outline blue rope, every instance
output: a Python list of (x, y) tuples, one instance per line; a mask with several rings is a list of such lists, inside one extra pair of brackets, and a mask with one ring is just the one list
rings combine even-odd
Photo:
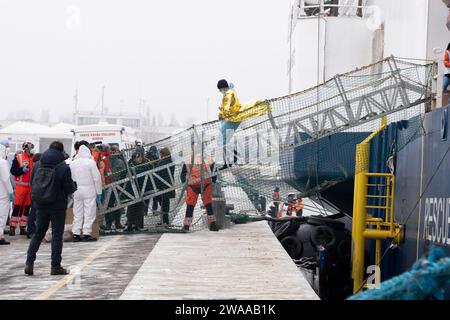
[(446, 257), (443, 249), (436, 247), (432, 247), (428, 257), (417, 261), (413, 266), (411, 270), (382, 283), (380, 288), (368, 290), (348, 298), (348, 300), (421, 300), (433, 298), (441, 300), (444, 299), (445, 286), (450, 285), (450, 258)]

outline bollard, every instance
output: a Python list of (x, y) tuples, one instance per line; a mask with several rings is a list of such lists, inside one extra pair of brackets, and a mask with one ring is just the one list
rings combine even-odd
[(214, 215), (215, 213), (216, 222), (217, 226), (221, 229), (225, 229), (230, 227), (230, 222), (229, 218), (226, 218), (227, 207), (225, 198), (224, 193), (221, 189), (221, 187), (219, 184), (215, 184), (213, 190), (213, 200), (212, 204)]

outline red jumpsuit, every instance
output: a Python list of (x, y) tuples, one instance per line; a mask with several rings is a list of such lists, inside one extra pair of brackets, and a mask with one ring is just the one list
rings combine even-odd
[[(31, 206), (31, 178), (33, 163), (32, 155), (28, 155), (24, 152), (23, 152), (16, 155), (16, 159), (17, 163), (12, 166), (16, 168), (10, 170), (14, 177), (15, 183), (14, 207), (10, 222), (10, 228), (15, 229), (20, 224), (20, 229), (25, 229), (28, 222), (28, 217)], [(29, 170), (28, 172), (23, 172), (23, 168), (27, 166)]]
[(282, 204), (280, 195), (279, 191), (274, 190), (273, 193), (273, 202), (276, 206), (277, 219), (278, 218), (279, 220), (282, 216)]
[[(199, 195), (201, 194), (203, 203), (206, 208), (208, 217), (208, 225), (215, 223), (215, 217), (212, 208), (212, 187), (213, 179), (209, 177), (210, 173), (207, 169), (207, 164), (197, 155), (194, 160), (194, 164), (190, 164), (190, 158), (186, 163), (182, 176), (185, 170), (188, 183), (187, 189), (186, 202), (187, 209), (186, 210), (186, 216), (184, 222), (184, 226), (191, 226), (192, 224), (194, 209), (197, 203)], [(211, 169), (213, 165), (211, 158), (209, 156), (208, 161)]]
[(294, 211), (296, 211), (296, 215), (297, 217), (301, 217), (303, 213), (304, 205), (302, 198), (298, 198), (296, 203), (294, 207)]

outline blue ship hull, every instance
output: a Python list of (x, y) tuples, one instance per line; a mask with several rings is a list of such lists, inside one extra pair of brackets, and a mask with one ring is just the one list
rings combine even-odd
[[(392, 124), (371, 142), (370, 172), (390, 172), (386, 162), (392, 156), (394, 160), (394, 171), (396, 178), (395, 203), (395, 221), (406, 226), (405, 240), (402, 245), (389, 251), (382, 263), (382, 281), (409, 270), (414, 262), (427, 253), (428, 248), (432, 245), (441, 246), (450, 256), (450, 234), (449, 229), (450, 213), (450, 139), (447, 135), (450, 110), (450, 106), (408, 120)], [(344, 212), (352, 215), (354, 183), (355, 154), (356, 146), (370, 134), (368, 131), (359, 133), (341, 133), (295, 149), (292, 157), (294, 178), (289, 183), (301, 191), (314, 193), (316, 188), (321, 189), (320, 196)], [(368, 243), (368, 256), (374, 257), (374, 245)], [(372, 210), (371, 214), (376, 217), (381, 213)], [(386, 242), (384, 249), (390, 244)], [(376, 201), (369, 204), (377, 205)], [(369, 260), (368, 264), (374, 263)]]

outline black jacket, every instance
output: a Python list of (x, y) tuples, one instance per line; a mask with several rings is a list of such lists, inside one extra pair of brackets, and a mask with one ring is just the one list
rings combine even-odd
[[(59, 211), (65, 211), (67, 207), (68, 201), (68, 196), (76, 191), (76, 185), (72, 179), (71, 174), (70, 168), (66, 163), (56, 168), (56, 177), (57, 193), (56, 201), (49, 205), (42, 205), (34, 204), (38, 210)], [(36, 163), (32, 174), (31, 181), (33, 181), (34, 174), (40, 166), (55, 166), (65, 161), (64, 157), (62, 153), (53, 149), (49, 149), (44, 152), (40, 161)], [(31, 182), (31, 188), (33, 185)]]

